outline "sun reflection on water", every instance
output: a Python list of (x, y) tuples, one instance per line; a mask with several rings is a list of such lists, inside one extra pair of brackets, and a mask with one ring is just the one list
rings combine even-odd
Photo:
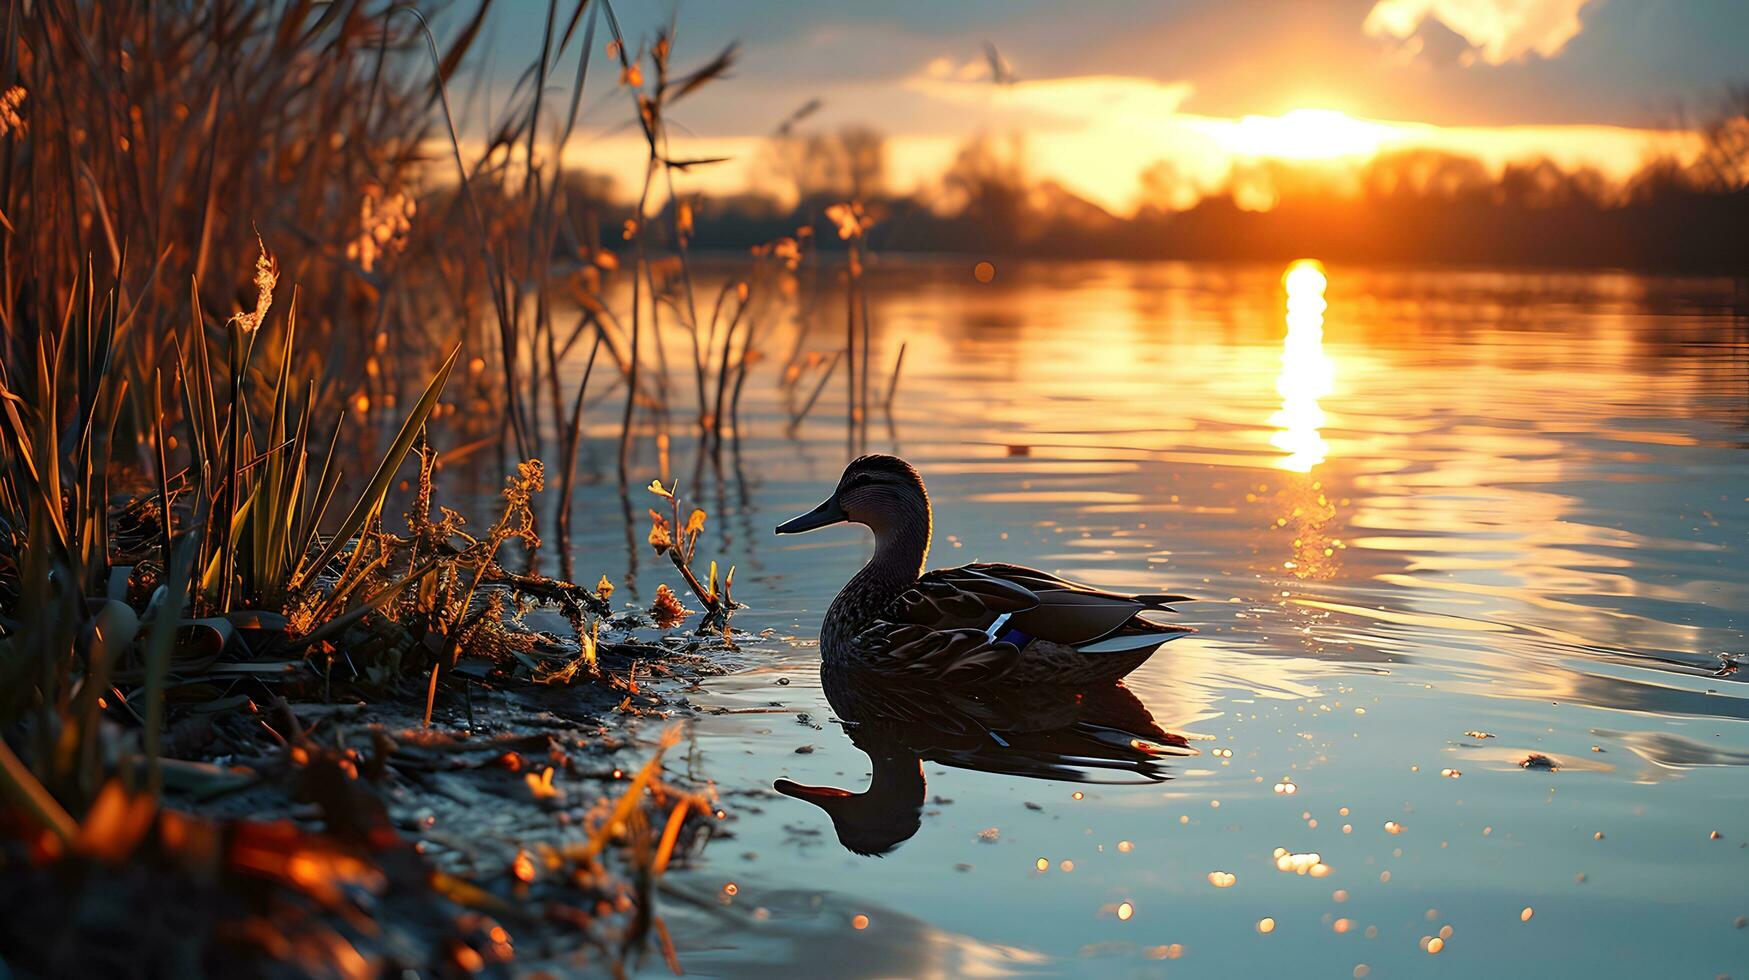
[(1282, 279), (1286, 292), (1286, 332), (1276, 386), (1282, 398), (1282, 406), (1268, 421), (1279, 430), (1271, 436), (1271, 444), (1289, 454), (1275, 464), (1280, 468), (1305, 474), (1326, 459), (1329, 447), (1319, 431), (1327, 420), (1318, 400), (1332, 392), (1334, 377), (1334, 363), (1323, 351), (1323, 328), (1327, 277), (1321, 264), (1315, 260), (1299, 260), (1290, 265)]

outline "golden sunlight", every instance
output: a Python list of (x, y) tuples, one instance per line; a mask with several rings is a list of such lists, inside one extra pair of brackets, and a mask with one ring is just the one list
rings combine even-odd
[(1327, 419), (1318, 401), (1332, 391), (1335, 365), (1323, 350), (1323, 326), (1327, 278), (1321, 262), (1304, 258), (1291, 264), (1282, 279), (1286, 292), (1286, 332), (1276, 386), (1282, 398), (1282, 406), (1268, 421), (1279, 429), (1271, 437), (1271, 444), (1289, 454), (1275, 464), (1280, 468), (1304, 474), (1326, 459), (1328, 447), (1319, 430)]
[(1358, 119), (1336, 110), (1301, 108), (1277, 117), (1248, 114), (1226, 129), (1220, 137), (1228, 150), (1239, 156), (1266, 157), (1294, 160), (1311, 160), (1371, 156), (1396, 133), (1391, 125)]

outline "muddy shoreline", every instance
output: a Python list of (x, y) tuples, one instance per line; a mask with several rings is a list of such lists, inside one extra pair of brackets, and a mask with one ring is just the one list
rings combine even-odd
[[(435, 697), (430, 725), (424, 726), (425, 684), (408, 677), (362, 699), (354, 686), (332, 690), (308, 660), (271, 679), (240, 674), (215, 701), (224, 711), (172, 710), (160, 810), (130, 795), (123, 814), (105, 821), (100, 802), (72, 855), (55, 854), (44, 838), (15, 834), (4, 850), (7, 960), (20, 975), (136, 974), (189, 969), (213, 975), (374, 975), (398, 969), (505, 976), (549, 963), (554, 969), (621, 972), (672, 949), (654, 894), (662, 872), (685, 865), (722, 826), (724, 814), (682, 740), (699, 682), (741, 662), (731, 638), (656, 628), (629, 611), (602, 634), (594, 667), (563, 684), (537, 684), (519, 661), (466, 659)], [(521, 622), (553, 652), (565, 646), (563, 616), (537, 608)], [(85, 836), (110, 838), (108, 848), (88, 846)]]

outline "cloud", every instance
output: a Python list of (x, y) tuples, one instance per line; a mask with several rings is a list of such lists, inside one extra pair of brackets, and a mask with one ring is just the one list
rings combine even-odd
[[(1497, 173), (1507, 162), (1544, 157), (1566, 168), (1591, 167), (1613, 180), (1624, 179), (1655, 146), (1651, 131), (1598, 125), (1561, 125), (1456, 127), (1350, 116), (1327, 108), (1301, 107), (1280, 115), (1218, 116), (1189, 112), (1183, 107), (1195, 91), (1193, 83), (1116, 75), (1087, 75), (1023, 80), (1009, 86), (991, 83), (983, 60), (942, 57), (906, 79), (903, 86), (935, 105), (945, 107), (961, 121), (953, 132), (931, 134), (925, 141), (900, 131), (890, 135), (891, 172), (918, 187), (928, 187), (953, 159), (954, 149), (967, 132), (1024, 133), (1024, 166), (1031, 178), (1054, 181), (1087, 200), (1118, 213), (1132, 208), (1138, 200), (1139, 174), (1164, 163), (1183, 205), (1225, 185), (1235, 168), (1266, 159), (1336, 169), (1358, 168), (1380, 152), (1421, 148), (1472, 156)], [(1660, 145), (1681, 157), (1691, 152), (1691, 134), (1669, 133)]]
[(1377, 0), (1363, 23), (1363, 31), (1370, 37), (1387, 37), (1411, 44), (1425, 21), (1434, 20), (1467, 41), (1483, 61), (1494, 66), (1527, 57), (1531, 52), (1548, 59), (1558, 54), (1584, 28), (1578, 14), (1591, 0)]
[[(963, 65), (952, 59), (940, 59), (905, 81), (906, 88), (939, 105), (949, 107), (960, 119), (949, 146), (973, 132), (1025, 134), (1020, 161), (1032, 178), (1053, 181), (1080, 196), (1110, 210), (1125, 211), (1133, 205), (1141, 171), (1168, 157), (1181, 177), (1202, 189), (1217, 184), (1229, 166), (1216, 136), (1198, 131), (1181, 108), (1194, 91), (1189, 82), (1105, 74), (1022, 80), (1006, 85), (990, 82), (988, 64), (981, 59)], [(904, 147), (903, 137), (890, 141), (895, 149)]]
[(1160, 82), (1152, 79), (1117, 75), (1090, 75), (1020, 81), (1009, 85), (997, 85), (988, 80), (989, 68), (981, 59), (956, 67), (951, 59), (939, 58), (927, 65), (923, 74), (907, 79), (906, 86), (930, 98), (1000, 113), (1012, 113), (1036, 129), (1042, 116), (1060, 126), (1080, 128), (1099, 121), (1116, 121), (1125, 125), (1174, 117), (1194, 89), (1188, 82)]

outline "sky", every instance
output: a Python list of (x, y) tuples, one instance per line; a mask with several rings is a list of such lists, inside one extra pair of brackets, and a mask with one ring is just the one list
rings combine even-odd
[[(688, 176), (688, 188), (716, 192), (773, 186), (759, 164), (761, 144), (790, 113), (813, 98), (822, 106), (805, 124), (814, 131), (866, 125), (886, 134), (890, 190), (929, 188), (967, 140), (981, 135), (1021, 147), (1029, 176), (1057, 182), (1110, 210), (1127, 213), (1141, 201), (1140, 172), (1163, 160), (1184, 206), (1198, 193), (1221, 185), (1234, 164), (1261, 158), (1353, 162), (1395, 147), (1428, 146), (1476, 155), (1492, 166), (1537, 154), (1624, 178), (1653, 151), (1683, 152), (1681, 121), (1707, 109), (1731, 82), (1749, 80), (1741, 46), (1749, 37), (1749, 0), (1079, 0), (885, 0), (875, 3), (828, 0), (695, 0), (689, 3), (621, 3), (616, 9), (634, 46), (673, 17), (678, 25), (676, 60), (682, 68), (705, 60), (731, 40), (742, 45), (734, 77), (684, 102), (674, 116), (686, 155), (731, 156), (731, 161)], [(641, 141), (630, 127), (625, 94), (602, 58), (591, 75), (585, 131), (566, 150), (568, 163), (613, 175), (624, 190), (642, 176)], [(481, 63), (501, 92), (537, 55), (546, 4), (520, 0), (496, 8)], [(993, 44), (1013, 75), (1008, 85), (994, 82), (985, 44)], [(568, 60), (556, 73), (566, 87), (576, 64)]]

